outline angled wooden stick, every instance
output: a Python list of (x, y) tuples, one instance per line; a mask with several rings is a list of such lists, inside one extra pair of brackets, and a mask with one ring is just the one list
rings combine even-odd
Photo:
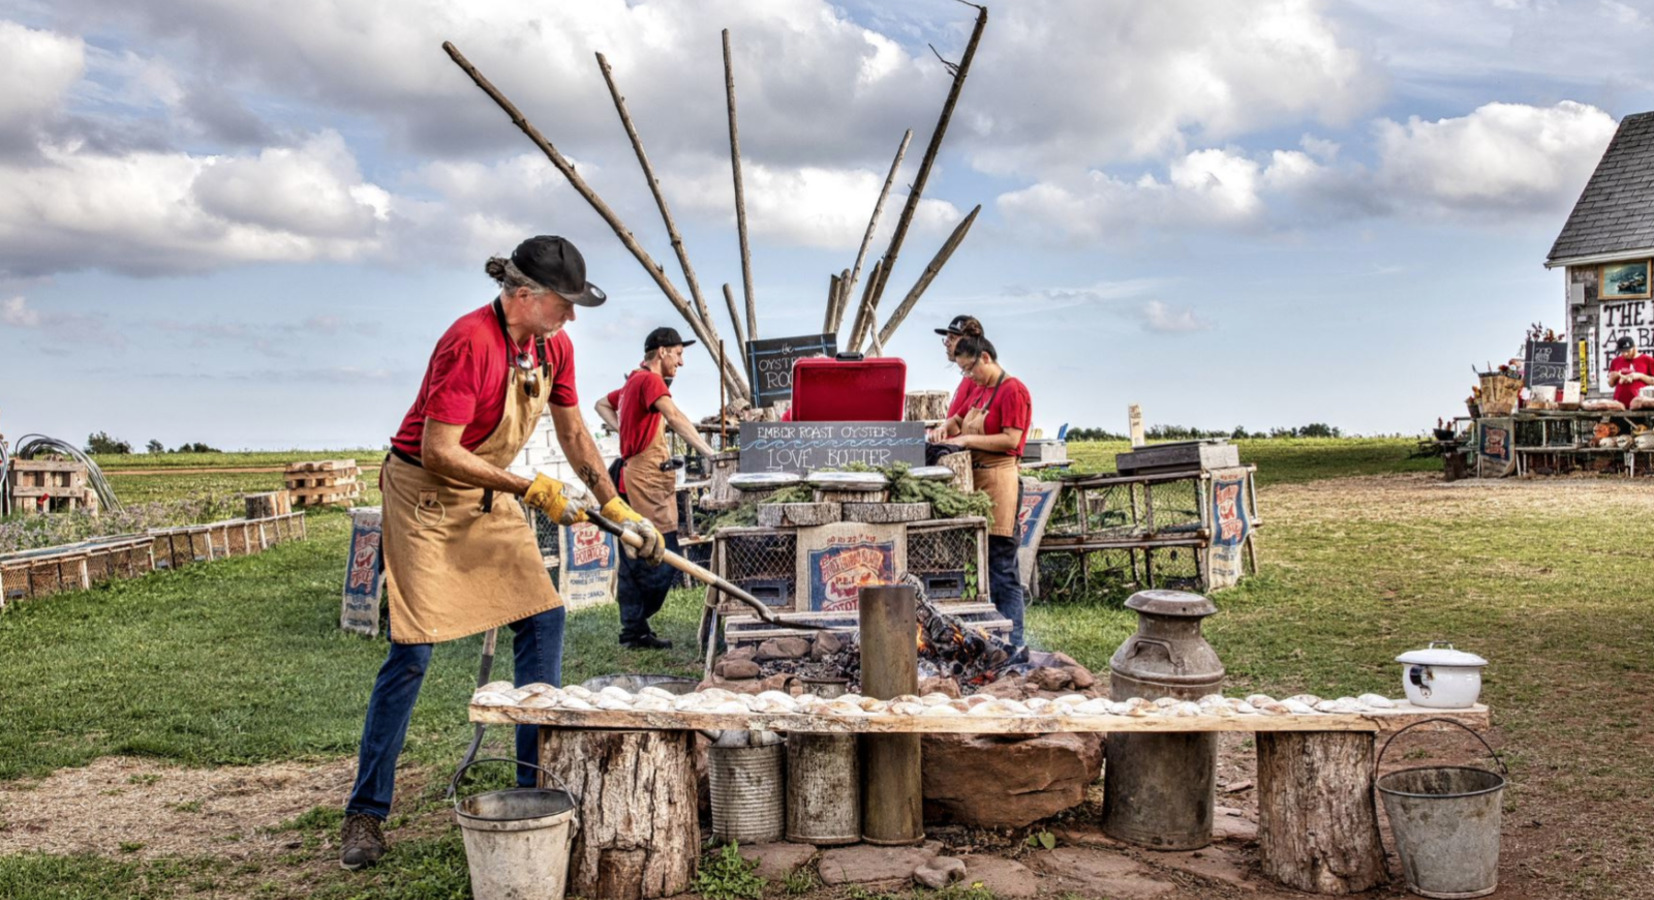
[(747, 356), (746, 340), (743, 331), (742, 322), (738, 313), (735, 299), (731, 287), (728, 283), (724, 283), (722, 287), (723, 293), (737, 343), (742, 366), (744, 372), (750, 369)]
[[(443, 48), (458, 66), (492, 99), (547, 157), (550, 162), (563, 174), (570, 184), (606, 222), (647, 272), (700, 339), (710, 343), (710, 337), (689, 305), (665, 276), (663, 268), (644, 250), (618, 216), (583, 179), (568, 160), (562, 156), (501, 92), (469, 62), (451, 42), (444, 42)], [(743, 380), (733, 386), (739, 396), (750, 400), (750, 394)]]
[[(884, 264), (882, 276), (874, 286), (869, 314), (875, 309), (893, 269), (949, 124), (986, 24), (988, 12), (986, 7), (977, 5), (978, 15), (974, 29), (960, 63), (953, 68), (955, 77), (935, 128), (886, 251), (882, 258)], [(850, 349), (858, 351), (860, 338), (858, 336)]]
[(833, 315), (841, 282), (838, 273), (831, 273), (830, 278), (829, 289), (822, 329), (823, 334), (831, 332)]
[(729, 34), (729, 29), (723, 29), (722, 40), (734, 191), (747, 321), (747, 335), (749, 340), (757, 341), (759, 335), (757, 325), (744, 197), (741, 157), (739, 147), (736, 104)]
[(847, 305), (849, 293), (849, 285), (850, 269), (845, 269), (839, 275), (839, 290), (837, 295), (834, 299), (834, 307), (832, 313), (832, 322), (828, 332), (836, 334), (840, 329)]
[(873, 210), (853, 266), (847, 280), (846, 293), (853, 291), (858, 280), (868, 247), (874, 234), (890, 191), (912, 137), (912, 129), (907, 129), (901, 141)]
[[(873, 267), (870, 271), (858, 308), (855, 328), (862, 328), (864, 323), (872, 316), (870, 305), (875, 287), (883, 269), (884, 260), (880, 259), (875, 262)], [(840, 349), (854, 352), (856, 347), (852, 330), (852, 340), (842, 345)]]
[(962, 241), (982, 208), (980, 203), (960, 222), (925, 269), (916, 283), (892, 313), (877, 337), (878, 345), (886, 344)]
[(714, 347), (714, 343), (721, 342), (721, 336), (704, 300), (692, 265), (689, 260), (685, 244), (679, 232), (630, 114), (614, 79), (611, 68), (601, 52), (595, 54), (599, 66), (625, 130), (634, 150), (666, 227), (672, 247), (684, 273), (691, 296), (705, 332), (713, 342), (705, 345), (708, 354), (719, 367), (725, 381), (736, 373), (726, 367), (724, 358)]

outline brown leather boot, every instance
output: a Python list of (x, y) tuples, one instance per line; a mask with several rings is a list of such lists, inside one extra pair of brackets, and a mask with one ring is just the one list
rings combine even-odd
[(340, 864), (344, 869), (354, 870), (374, 864), (382, 857), (386, 849), (386, 843), (381, 826), (381, 820), (366, 814), (355, 814), (346, 816), (342, 831)]

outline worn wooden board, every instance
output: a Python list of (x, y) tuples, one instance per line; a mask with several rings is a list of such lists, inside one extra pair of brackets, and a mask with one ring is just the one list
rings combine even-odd
[(1124, 716), (976, 716), (940, 717), (885, 715), (849, 717), (799, 714), (535, 709), (470, 705), (470, 721), (494, 724), (532, 724), (581, 729), (736, 729), (815, 733), (917, 733), (1032, 734), (1074, 732), (1117, 733), (1250, 732), (1392, 732), (1427, 719), (1446, 719), (1480, 731), (1490, 727), (1489, 709), (1482, 704), (1465, 710), (1434, 710), (1398, 703), (1397, 709), (1353, 714), (1316, 713), (1312, 714), (1177, 717), (1168, 715)]

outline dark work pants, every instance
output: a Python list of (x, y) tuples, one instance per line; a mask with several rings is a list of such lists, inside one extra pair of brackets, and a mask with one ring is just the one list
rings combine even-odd
[[(1012, 622), (1011, 643), (1019, 647), (1024, 644), (1024, 619), (1025, 599), (1017, 559), (1017, 552), (1020, 542), (1020, 528), (1016, 528), (1012, 537), (989, 536), (988, 544), (989, 587), (995, 608), (1001, 615)], [(1018, 506), (1020, 510), (1022, 495), (1019, 481)]]
[[(369, 700), (359, 752), (358, 774), (346, 807), (346, 814), (366, 814), (384, 820), (391, 809), (396, 763), (403, 746), (412, 711), (431, 658), (433, 644), (393, 644), (379, 672)], [(518, 686), (542, 682), (560, 686), (565, 610), (559, 607), (509, 624), (513, 632), (514, 684)], [(517, 725), (515, 735), (517, 760), (531, 764), (538, 764), (537, 725)], [(516, 782), (523, 787), (536, 786), (537, 770), (519, 765)]]
[[(629, 558), (623, 552), (618, 564), (617, 603), (620, 609), (621, 623), (620, 640), (631, 640), (653, 634), (648, 620), (661, 609), (668, 593), (679, 577), (678, 570), (664, 563), (652, 566), (646, 560)], [(662, 535), (668, 552), (677, 552), (679, 548), (677, 531)]]

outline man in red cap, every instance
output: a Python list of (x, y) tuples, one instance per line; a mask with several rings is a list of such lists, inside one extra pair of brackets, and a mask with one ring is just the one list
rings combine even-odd
[[(352, 870), (376, 862), (387, 848), (380, 826), (390, 812), (396, 764), (433, 645), (509, 624), (513, 631), (514, 682), (560, 684), (564, 612), (517, 497), (564, 526), (585, 520), (586, 511), (563, 494), (563, 484), (541, 473), (530, 480), (507, 471), (548, 407), (563, 451), (602, 506), (601, 514), (644, 539), (635, 554), (658, 564), (665, 548), (656, 529), (617, 495), (576, 404), (573, 346), (562, 326), (576, 318), (576, 308), (602, 305), (606, 295), (586, 280), (584, 260), (572, 243), (551, 235), (526, 239), (509, 258), (490, 258), (484, 270), (500, 287), (498, 298), (458, 319), (439, 340), (415, 400), (394, 439), (380, 476), (390, 649), (368, 701), (355, 782), (347, 804), (341, 844), (341, 865)], [(518, 785), (534, 786), (538, 756), (536, 727), (517, 727)]]
[[(668, 550), (677, 551), (678, 504), (676, 490), (676, 466), (671, 465), (668, 429), (709, 460), (715, 453), (672, 399), (668, 388), (684, 361), (685, 348), (697, 342), (683, 339), (674, 328), (660, 326), (646, 336), (643, 361), (628, 377), (624, 386), (598, 400), (595, 412), (620, 435), (621, 455), (615, 480), (622, 495), (663, 534)], [(645, 566), (632, 559), (621, 559), (616, 595), (621, 615), (620, 645), (636, 648), (668, 649), (672, 642), (654, 634), (648, 620), (661, 608), (675, 578), (675, 569)]]

